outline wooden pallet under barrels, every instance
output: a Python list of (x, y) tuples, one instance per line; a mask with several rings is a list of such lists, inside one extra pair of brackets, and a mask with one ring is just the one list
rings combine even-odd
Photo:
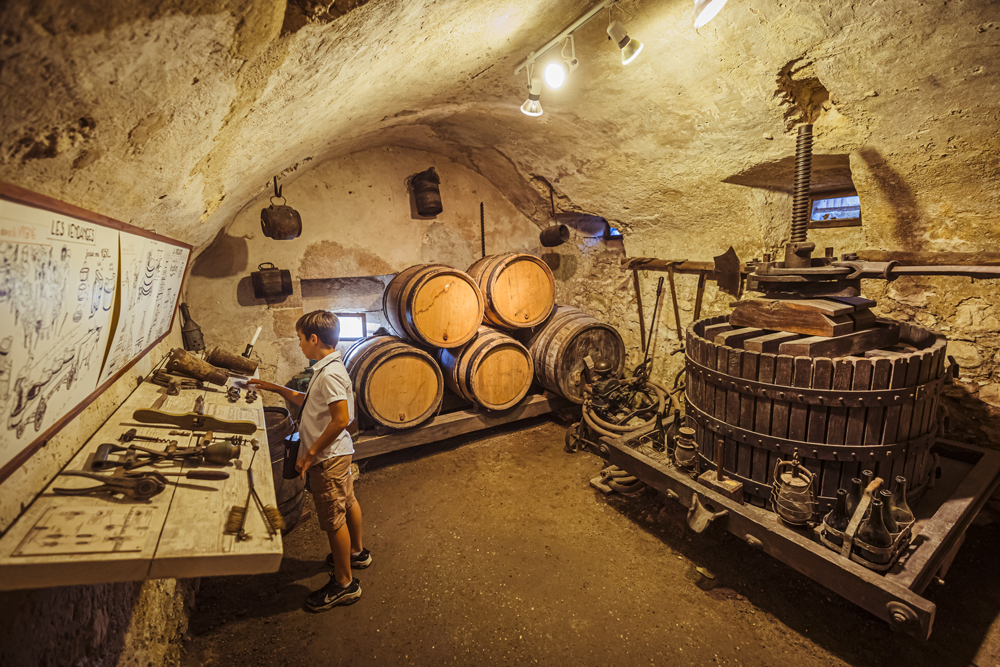
[(768, 508), (775, 466), (779, 460), (790, 460), (796, 448), (804, 466), (816, 475), (817, 512), (826, 512), (833, 507), (838, 487), (848, 489), (861, 470), (870, 470), (883, 479), (905, 476), (915, 497), (926, 487), (933, 467), (929, 452), (937, 426), (938, 402), (948, 376), (945, 366), (946, 338), (927, 329), (906, 323), (899, 326), (899, 343), (888, 348), (835, 358), (784, 355), (781, 348), (792, 349), (799, 335), (730, 325), (726, 315), (697, 321), (687, 330), (686, 363), (688, 390), (687, 423), (696, 430), (700, 471), (713, 467), (719, 445), (724, 447), (724, 471), (743, 484), (744, 502)]

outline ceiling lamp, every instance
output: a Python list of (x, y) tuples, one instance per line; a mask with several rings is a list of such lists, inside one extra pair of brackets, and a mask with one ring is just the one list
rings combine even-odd
[[(550, 88), (557, 89), (561, 87), (565, 81), (568, 74), (575, 70), (579, 63), (575, 55), (575, 43), (572, 35), (566, 39), (564, 43), (558, 59), (547, 64), (544, 71), (544, 78), (546, 83)], [(565, 52), (568, 45), (571, 53), (567, 56)]]
[[(573, 39), (573, 33), (598, 15), (602, 10), (612, 7), (619, 0), (601, 0), (538, 50), (531, 52), (515, 69), (515, 74), (519, 74), (523, 69), (531, 67), (544, 56), (557, 46), (562, 45), (560, 55), (549, 61), (544, 70), (544, 79), (550, 88), (558, 88), (563, 85), (568, 75), (578, 66)], [(619, 21), (612, 21), (608, 28), (608, 33), (621, 50), (623, 65), (631, 62), (642, 49), (642, 43), (629, 37), (627, 32)], [(525, 114), (534, 116), (541, 115), (542, 109), (538, 100), (541, 90), (541, 78), (536, 82), (529, 69), (529, 98), (520, 108)], [(570, 48), (570, 55), (566, 55), (567, 44)], [(612, 16), (609, 8), (609, 22)]]
[(727, 0), (694, 0), (695, 9), (694, 16), (694, 27), (699, 28), (703, 26), (713, 19), (727, 2)]
[(533, 68), (529, 69), (529, 87), (528, 85), (529, 94), (528, 99), (521, 105), (521, 111), (526, 115), (534, 117), (542, 115), (543, 111), (540, 101), (540, 95), (542, 87), (542, 83), (540, 78), (531, 76)]
[(643, 47), (642, 43), (629, 37), (627, 32), (619, 21), (615, 21), (608, 26), (607, 31), (612, 40), (617, 44), (621, 51), (622, 64), (626, 65), (633, 61), (641, 51)]

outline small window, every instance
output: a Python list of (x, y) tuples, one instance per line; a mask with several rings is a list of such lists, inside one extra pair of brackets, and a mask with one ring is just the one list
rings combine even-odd
[(609, 225), (605, 233), (605, 239), (609, 240), (614, 239), (622, 239), (623, 235), (619, 229)]
[(340, 322), (340, 341), (354, 341), (366, 337), (366, 326), (367, 322), (365, 313), (335, 313)]
[(817, 193), (812, 195), (810, 199), (810, 214), (808, 228), (817, 228), (852, 227), (862, 225), (860, 199), (855, 190), (837, 192)]

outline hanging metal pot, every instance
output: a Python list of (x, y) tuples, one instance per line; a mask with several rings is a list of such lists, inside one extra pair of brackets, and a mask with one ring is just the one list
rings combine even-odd
[[(299, 213), (289, 206), (285, 205), (285, 199), (282, 195), (283, 186), (278, 186), (276, 175), (273, 180), (275, 193), (270, 200), (270, 206), (261, 210), (261, 227), (265, 236), (275, 240), (293, 240), (302, 234), (302, 221)], [(274, 204), (274, 198), (281, 198), (283, 203), (279, 205)]]

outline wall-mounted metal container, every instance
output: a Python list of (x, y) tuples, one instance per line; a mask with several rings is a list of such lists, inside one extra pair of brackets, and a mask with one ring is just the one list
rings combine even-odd
[[(302, 223), (300, 214), (289, 206), (285, 205), (285, 199), (282, 195), (283, 186), (278, 186), (276, 176), (274, 182), (274, 195), (270, 200), (270, 206), (261, 210), (261, 227), (265, 236), (275, 240), (293, 240), (302, 234)], [(275, 205), (273, 200), (280, 197), (283, 201), (283, 205)]]
[(270, 299), (287, 297), (293, 293), (293, 286), (290, 271), (276, 268), (272, 262), (260, 263), (256, 272), (251, 272), (251, 280), (255, 297), (259, 299)]
[(429, 170), (412, 175), (409, 180), (413, 190), (416, 208), (419, 215), (427, 217), (439, 215), (443, 209), (439, 185), (441, 180), (432, 166)]

